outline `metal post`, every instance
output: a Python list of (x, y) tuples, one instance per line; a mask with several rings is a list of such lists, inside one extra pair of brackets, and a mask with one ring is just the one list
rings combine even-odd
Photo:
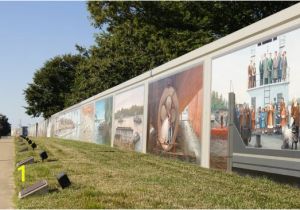
[(232, 92), (230, 92), (228, 96), (229, 100), (228, 106), (229, 110), (229, 118), (228, 135), (228, 150), (227, 167), (227, 171), (230, 172), (232, 171), (232, 162), (233, 144), (233, 131), (234, 125), (235, 107), (235, 94)]

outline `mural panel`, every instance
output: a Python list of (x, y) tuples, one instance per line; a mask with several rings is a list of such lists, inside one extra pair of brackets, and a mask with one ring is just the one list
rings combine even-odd
[(95, 119), (94, 123), (95, 129), (95, 142), (98, 144), (104, 144), (111, 145), (111, 141), (112, 121), (112, 105), (113, 99), (114, 98), (110, 97), (105, 99), (97, 101), (95, 104)]
[(200, 163), (201, 153), (201, 128), (202, 118), (203, 96), (203, 69), (202, 65), (180, 73), (179, 73), (149, 84), (148, 107), (148, 131), (147, 152), (199, 163)]
[(117, 147), (124, 148), (130, 150), (134, 150), (142, 153), (143, 141), (143, 120), (144, 98), (144, 86), (140, 86), (138, 87), (119, 94), (115, 98), (114, 123), (114, 127), (115, 133), (113, 145)]
[[(300, 75), (297, 71), (300, 66), (299, 51), (299, 44), (300, 30), (299, 29), (274, 37), (270, 37), (263, 41), (224, 56), (214, 59), (212, 63), (212, 88), (211, 109), (212, 113), (211, 118), (212, 135), (211, 142), (211, 165), (218, 168), (226, 168), (226, 161), (228, 114), (228, 94), (231, 90), (236, 96), (235, 121), (235, 125), (241, 135), (245, 147), (250, 148), (274, 150), (300, 150), (297, 146), (299, 137), (299, 129), (300, 119), (299, 115), (300, 89), (299, 87)], [(220, 157), (223, 157), (223, 163), (220, 162)], [(260, 139), (255, 138), (260, 135)]]
[(53, 125), (53, 129), (54, 137), (68, 139), (79, 139), (80, 123), (80, 110), (78, 109), (76, 109), (56, 117)]
[(80, 140), (82, 140), (92, 142), (94, 135), (93, 136), (94, 128), (94, 114), (95, 110), (94, 105), (95, 104), (91, 103), (81, 107), (80, 116)]

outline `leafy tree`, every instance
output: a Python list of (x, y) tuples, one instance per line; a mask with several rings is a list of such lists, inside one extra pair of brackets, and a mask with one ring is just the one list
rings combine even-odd
[(29, 84), (27, 88), (24, 91), (26, 101), (28, 105), (25, 109), (27, 114), (35, 117), (42, 116), (46, 118), (70, 105), (68, 99), (70, 96), (74, 83), (76, 71), (77, 66), (84, 60), (84, 57), (80, 55), (72, 55), (68, 54), (61, 56), (57, 56), (47, 61), (42, 68), (41, 68), (34, 74), (33, 83)]
[(8, 121), (8, 119), (5, 115), (1, 114), (0, 115), (0, 137), (3, 136), (4, 136), (8, 135), (11, 131), (11, 125)]
[(109, 1), (88, 1), (87, 7), (90, 13), (92, 24), (102, 31), (96, 37), (95, 44), (89, 50), (76, 45), (80, 55), (72, 56), (68, 55), (70, 60), (65, 61), (65, 56), (58, 56), (48, 61), (34, 76), (34, 81), (25, 91), (25, 97), (28, 104), (25, 112), (35, 117), (42, 115), (47, 118), (52, 114), (68, 106), (76, 103), (121, 83), (195, 49), (259, 20), (296, 3), (297, 2), (217, 2), (192, 2), (188, 1), (180, 2), (157, 1), (153, 2), (141, 1), (113, 2)]
[(88, 9), (91, 15), (92, 24), (103, 31), (97, 35), (96, 43), (89, 51), (90, 58), (79, 68), (75, 83), (76, 87), (73, 94), (73, 101), (77, 102), (121, 83), (193, 50), (261, 19), (285, 8), (296, 2), (248, 2), (171, 2), (159, 1), (155, 2), (139, 1), (120, 2), (90, 1), (88, 4)]
[(217, 91), (212, 91), (211, 100), (211, 111), (214, 112), (218, 110), (223, 109), (227, 110), (228, 108), (228, 103), (226, 99), (226, 98), (223, 97), (222, 94), (220, 96)]

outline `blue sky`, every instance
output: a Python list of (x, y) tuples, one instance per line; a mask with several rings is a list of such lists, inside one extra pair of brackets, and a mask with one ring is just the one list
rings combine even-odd
[(40, 119), (33, 119), (29, 116), (25, 114), (25, 109), (26, 103), (24, 99), (23, 91), (32, 80), (34, 72), (41, 67), (46, 60), (54, 56), (63, 54), (76, 52), (75, 43), (87, 47), (94, 43), (94, 34), (98, 31), (91, 26), (87, 9), (86, 2), (0, 2), (0, 112), (6, 115), (13, 127), (18, 126), (21, 120), (23, 125), (34, 123)]

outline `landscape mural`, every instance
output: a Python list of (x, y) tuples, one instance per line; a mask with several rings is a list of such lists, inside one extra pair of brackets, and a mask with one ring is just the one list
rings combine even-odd
[(86, 105), (83, 105), (80, 110), (80, 139), (91, 142), (93, 140), (94, 134), (93, 136), (94, 126), (94, 111), (95, 113), (94, 103), (90, 103)]
[(190, 69), (151, 83), (149, 84), (148, 107), (148, 129), (147, 152), (193, 162), (200, 164), (201, 156), (201, 128), (202, 118), (203, 96), (203, 69), (202, 65), (200, 65)]
[(115, 132), (113, 145), (122, 148), (135, 151), (142, 152), (143, 144), (143, 120), (144, 98), (144, 86), (140, 86), (135, 88), (119, 94), (115, 96), (114, 124), (114, 130)]
[(113, 99), (114, 98), (111, 97), (104, 99), (95, 102), (95, 119), (94, 123), (95, 129), (95, 142), (98, 144), (102, 144), (111, 145), (111, 141), (112, 121), (112, 105)]
[[(236, 101), (234, 123), (241, 136), (242, 141), (247, 148), (265, 149), (272, 150), (293, 150), (298, 151), (300, 115), (299, 117), (300, 90), (298, 82), (300, 78), (299, 70), (300, 66), (299, 52), (300, 40), (300, 29), (298, 29), (287, 33), (270, 37), (255, 44), (213, 60), (212, 65), (212, 90), (211, 125), (212, 129), (211, 148), (211, 156), (217, 156), (224, 153), (227, 147), (228, 105), (228, 92), (234, 92)], [(216, 167), (221, 166), (216, 162), (214, 163)], [(256, 139), (258, 135), (261, 139)]]
[(55, 117), (55, 122), (53, 125), (53, 129), (54, 137), (68, 139), (79, 139), (80, 123), (80, 110), (78, 109), (74, 109), (76, 110), (73, 110)]

